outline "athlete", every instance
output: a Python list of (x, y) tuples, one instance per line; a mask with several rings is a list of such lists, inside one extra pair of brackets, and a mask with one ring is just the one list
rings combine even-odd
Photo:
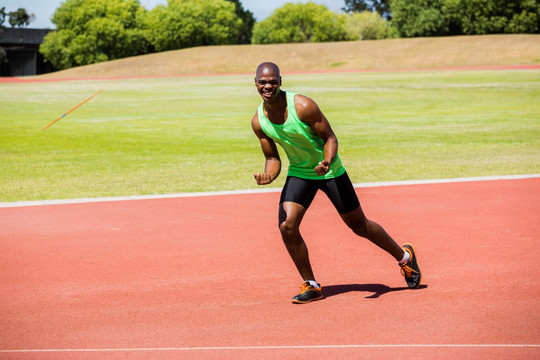
[(325, 192), (346, 224), (355, 234), (368, 239), (394, 257), (398, 262), (409, 288), (414, 289), (420, 286), (421, 274), (413, 247), (409, 244), (404, 244), (402, 248), (391, 238), (381, 226), (365, 217), (352, 184), (338, 155), (338, 141), (327, 119), (314, 101), (306, 96), (281, 90), (282, 81), (279, 68), (275, 63), (265, 62), (257, 66), (255, 80), (256, 88), (263, 100), (252, 119), (252, 128), (259, 140), (265, 159), (264, 172), (253, 174), (258, 185), (266, 185), (272, 183), (281, 172), (281, 162), (276, 143), (283, 148), (289, 159), (289, 166), (286, 181), (281, 194), (279, 206), (279, 227), (284, 244), (303, 280), (300, 293), (292, 298), (293, 303), (302, 304), (323, 298), (322, 286), (316, 281), (309, 259), (307, 247), (299, 231), (300, 224), (318, 190)]

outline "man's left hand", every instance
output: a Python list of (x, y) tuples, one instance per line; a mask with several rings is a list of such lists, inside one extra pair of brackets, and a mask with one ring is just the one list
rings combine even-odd
[(314, 169), (317, 175), (324, 175), (329, 172), (329, 167), (330, 165), (328, 161), (321, 161)]

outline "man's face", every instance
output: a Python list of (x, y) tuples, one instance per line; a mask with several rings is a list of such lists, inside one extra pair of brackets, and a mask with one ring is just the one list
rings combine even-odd
[(278, 97), (280, 90), (281, 82), (281, 78), (277, 72), (272, 70), (273, 69), (265, 68), (256, 73), (255, 84), (259, 93), (263, 99), (265, 101), (269, 103), (274, 101)]

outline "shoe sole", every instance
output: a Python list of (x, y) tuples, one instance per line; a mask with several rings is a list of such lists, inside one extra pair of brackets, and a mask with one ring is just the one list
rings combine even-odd
[(306, 304), (315, 301), (323, 299), (324, 296), (322, 294), (320, 297), (314, 298), (307, 301), (293, 300), (292, 301), (293, 304)]
[(407, 243), (406, 242), (403, 246), (403, 247), (407, 246), (412, 253), (412, 255), (415, 261), (418, 268), (418, 271), (420, 275), (418, 283), (415, 287), (409, 288), (412, 289), (418, 289), (419, 285), (420, 286), (422, 278), (422, 273), (417, 261), (416, 261), (417, 259), (414, 248), (411, 244)]

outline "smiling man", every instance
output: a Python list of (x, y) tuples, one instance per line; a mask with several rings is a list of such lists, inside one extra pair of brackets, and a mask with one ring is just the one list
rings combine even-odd
[(255, 173), (254, 177), (258, 185), (266, 185), (272, 183), (281, 172), (281, 162), (276, 142), (283, 148), (289, 160), (287, 178), (281, 194), (279, 206), (279, 227), (283, 241), (295, 265), (304, 281), (299, 294), (293, 297), (292, 302), (302, 304), (323, 298), (322, 287), (315, 279), (309, 259), (308, 250), (299, 230), (300, 224), (318, 190), (322, 190), (329, 198), (345, 223), (355, 234), (368, 239), (394, 257), (398, 262), (409, 288), (418, 288), (420, 284), (421, 274), (413, 247), (409, 244), (404, 244), (402, 248), (391, 238), (381, 226), (365, 217), (352, 184), (338, 155), (338, 140), (327, 119), (314, 101), (306, 96), (281, 90), (282, 81), (279, 68), (275, 63), (265, 62), (256, 67), (255, 85), (263, 101), (252, 119), (252, 128), (258, 138), (266, 160), (263, 173)]

